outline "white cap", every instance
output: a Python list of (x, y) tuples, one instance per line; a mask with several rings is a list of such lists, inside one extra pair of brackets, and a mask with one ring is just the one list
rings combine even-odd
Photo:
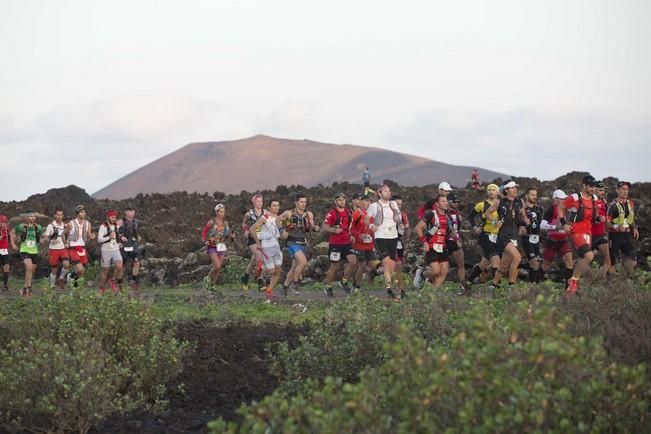
[(452, 189), (449, 183), (444, 181), (445, 182), (441, 182), (438, 186), (438, 189), (441, 190), (448, 191), (452, 191)]
[(502, 187), (504, 187), (504, 189), (509, 188), (517, 187), (519, 185), (514, 181), (510, 181)]
[(567, 198), (567, 194), (562, 190), (560, 189), (558, 189), (554, 191), (552, 197), (554, 199), (558, 199), (556, 198), (563, 200)]

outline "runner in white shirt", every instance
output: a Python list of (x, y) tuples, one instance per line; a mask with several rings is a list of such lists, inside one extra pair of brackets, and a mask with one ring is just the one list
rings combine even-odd
[(67, 233), (66, 226), (63, 221), (64, 215), (63, 210), (57, 208), (55, 211), (54, 220), (46, 228), (44, 235), (44, 240), (49, 241), (49, 248), (48, 257), (50, 268), (49, 283), (50, 289), (53, 289), (57, 283), (60, 289), (65, 288), (65, 278), (69, 270), (69, 255), (67, 247), (66, 249)]
[[(272, 272), (270, 282), (266, 289), (266, 300), (270, 302), (273, 297), (273, 289), (280, 279), (281, 275), (283, 259), (282, 251), (278, 240), (280, 236), (280, 231), (278, 227), (279, 222), (278, 215), (280, 208), (280, 202), (274, 198), (270, 202), (269, 207), (250, 229), (250, 234), (262, 252), (263, 262), (265, 271)], [(288, 295), (285, 291), (284, 296)]]
[(98, 242), (101, 246), (101, 272), (99, 282), (99, 291), (102, 295), (105, 291), (104, 286), (108, 278), (111, 265), (114, 266), (113, 278), (109, 281), (111, 289), (115, 294), (122, 289), (123, 266), (123, 259), (120, 251), (119, 234), (119, 225), (117, 219), (117, 211), (113, 210), (109, 210), (106, 215), (107, 219), (100, 227), (98, 231)]
[(83, 276), (85, 270), (84, 266), (88, 264), (89, 260), (86, 249), (86, 242), (95, 239), (95, 235), (92, 231), (91, 223), (86, 219), (87, 211), (83, 205), (79, 205), (75, 208), (77, 217), (66, 224), (66, 228), (68, 235), (67, 240), (67, 244), (70, 261), (76, 267), (71, 275), (74, 281), (73, 286), (77, 288), (78, 279)]
[(390, 201), (391, 195), (390, 189), (387, 185), (383, 185), (378, 188), (377, 193), (380, 199), (369, 206), (367, 213), (372, 222), (369, 227), (375, 234), (375, 241), (376, 249), (382, 261), (384, 269), (385, 285), (389, 298), (399, 299), (399, 295), (394, 294), (392, 287), (392, 277), (396, 264), (398, 233), (398, 226), (401, 220), (401, 213), (395, 201)]

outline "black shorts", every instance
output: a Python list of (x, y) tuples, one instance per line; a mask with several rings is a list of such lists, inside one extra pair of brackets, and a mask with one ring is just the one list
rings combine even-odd
[(252, 245), (257, 244), (255, 240), (249, 235), (247, 238), (247, 247), (251, 246)]
[(369, 263), (377, 260), (377, 255), (374, 250), (362, 250), (356, 249), (355, 252), (358, 262), (364, 262)]
[(0, 255), (0, 266), (10, 265), (10, 255), (8, 254), (4, 255)]
[(328, 256), (331, 263), (335, 263), (339, 262), (343, 259), (351, 255), (355, 256), (355, 252), (350, 244), (345, 245), (329, 245), (329, 252)]
[(593, 236), (592, 239), (592, 250), (597, 250), (600, 246), (605, 244), (609, 244), (608, 236), (604, 234), (605, 235), (597, 236)]
[(430, 264), (434, 262), (442, 263), (443, 262), (449, 262), (449, 253), (446, 247), (442, 252), (437, 252), (430, 248), (430, 250), (426, 253), (425, 258), (427, 264)]
[(489, 234), (483, 231), (479, 236), (478, 242), (483, 252), (483, 256), (488, 259), (492, 258), (494, 256), (498, 255), (497, 250), (497, 243), (491, 242), (489, 238)]
[(139, 249), (135, 248), (134, 249), (133, 251), (127, 251), (121, 250), (121, 254), (124, 262), (130, 261), (139, 262), (141, 261), (142, 257)]
[(541, 251), (540, 240), (536, 243), (531, 243), (528, 235), (521, 237), (521, 241), (522, 247), (527, 258), (527, 259), (532, 260), (532, 259), (541, 258)]
[(397, 238), (393, 239), (388, 239), (376, 238), (375, 241), (376, 250), (379, 257), (382, 260), (387, 257), (395, 261), (397, 257)]
[(32, 254), (24, 252), (21, 252), (19, 253), (21, 260), (31, 259), (32, 263), (35, 264), (36, 264), (38, 259), (38, 255), (36, 254)]
[(451, 254), (461, 249), (456, 240), (447, 240), (446, 243), (446, 250)]
[(500, 257), (501, 258), (503, 254), (508, 243), (510, 243), (514, 244), (517, 249), (518, 245), (518, 242), (517, 237), (498, 237), (497, 243), (496, 252)]
[(628, 259), (635, 259), (633, 241), (631, 232), (611, 232), (609, 235), (609, 244), (611, 260), (614, 265), (617, 261), (617, 258), (620, 252), (625, 257)]

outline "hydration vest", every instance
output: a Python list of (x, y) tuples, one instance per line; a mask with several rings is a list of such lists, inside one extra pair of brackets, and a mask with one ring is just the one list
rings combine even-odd
[[(621, 225), (625, 227), (630, 226), (634, 224), (635, 217), (634, 212), (634, 205), (632, 201), (627, 199), (626, 205), (627, 205), (626, 209), (624, 207), (618, 200), (615, 200), (611, 206), (614, 204), (618, 210), (618, 216), (612, 219), (611, 223), (614, 225)], [(626, 216), (625, 212), (628, 208), (628, 213)]]

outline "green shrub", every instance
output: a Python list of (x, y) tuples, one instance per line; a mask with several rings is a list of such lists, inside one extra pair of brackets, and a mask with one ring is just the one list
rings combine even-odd
[(220, 273), (219, 283), (225, 285), (237, 285), (238, 288), (241, 284), (240, 277), (244, 274), (249, 262), (249, 258), (238, 256), (228, 256), (225, 264)]
[(320, 386), (327, 376), (340, 377), (347, 382), (354, 382), (365, 367), (378, 366), (385, 358), (384, 345), (396, 339), (400, 324), (408, 325), (412, 333), (420, 335), (428, 341), (443, 340), (450, 335), (452, 328), (448, 316), (460, 310), (462, 305), (467, 304), (468, 300), (447, 296), (436, 296), (431, 293), (415, 294), (408, 301), (399, 304), (388, 302), (374, 297), (358, 296), (348, 298), (346, 302), (338, 303), (327, 309), (323, 318), (320, 322), (311, 325), (309, 335), (301, 337), (298, 347), (291, 349), (287, 343), (279, 343), (272, 351), (274, 359), (270, 371), (280, 379), (282, 390), (290, 394), (308, 391)]
[(302, 394), (289, 398), (282, 392), (275, 393), (261, 402), (239, 410), (243, 420), (236, 423), (211, 422), (212, 432), (249, 433), (289, 433), (310, 432), (343, 433), (516, 432), (639, 432), (649, 425), (651, 394), (645, 365), (627, 366), (611, 362), (598, 338), (575, 337), (567, 333), (568, 319), (559, 318), (558, 311), (549, 300), (540, 295), (533, 305), (523, 301), (508, 315), (496, 320), (489, 303), (479, 303), (471, 308), (457, 321), (461, 331), (446, 346), (429, 344), (407, 327), (402, 327), (399, 338), (387, 346), (387, 359), (380, 367), (365, 369), (357, 384), (348, 384), (339, 378), (328, 378), (322, 388), (306, 397)]
[(45, 296), (3, 305), (0, 309), (0, 332), (2, 336), (0, 351), (0, 423), (19, 429), (34, 431), (72, 431), (85, 432), (97, 422), (111, 413), (130, 411), (137, 408), (162, 404), (166, 384), (180, 373), (184, 356), (188, 350), (188, 344), (174, 338), (174, 330), (163, 331), (163, 324), (139, 302), (119, 296), (100, 297), (85, 291), (76, 291), (72, 294), (59, 297)]

